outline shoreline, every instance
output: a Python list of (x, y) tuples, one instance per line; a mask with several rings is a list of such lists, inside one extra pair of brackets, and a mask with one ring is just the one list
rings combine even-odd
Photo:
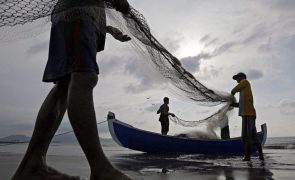
[[(206, 179), (257, 179), (292, 179), (295, 175), (294, 168), (274, 167), (271, 166), (272, 160), (268, 152), (266, 155), (266, 160), (264, 165), (254, 156), (251, 163), (243, 162), (241, 157), (233, 157), (225, 159), (225, 160), (221, 157), (215, 159), (214, 157), (209, 158), (201, 156), (187, 155), (176, 157), (160, 157), (156, 155), (138, 154), (134, 154), (115, 154), (108, 156), (113, 165), (134, 179), (147, 180), (177, 180), (181, 179), (185, 180)], [(70, 156), (60, 155), (48, 155), (48, 164), (65, 173), (79, 176), (83, 179), (87, 180), (90, 172), (86, 158), (82, 155)], [(9, 180), (15, 171), (23, 156), (21, 153), (0, 152), (0, 169), (1, 179), (5, 180)], [(233, 165), (227, 162), (233, 162)], [(221, 162), (226, 161), (226, 163)]]

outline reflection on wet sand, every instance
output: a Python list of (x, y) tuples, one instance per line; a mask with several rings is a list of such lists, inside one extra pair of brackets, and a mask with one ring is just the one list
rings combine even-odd
[[(139, 154), (117, 155), (112, 157), (112, 161), (118, 168), (128, 172), (137, 172), (139, 176), (144, 176), (163, 180), (165, 179), (169, 180), (176, 179), (177, 175), (182, 174), (180, 175), (186, 176), (182, 179), (193, 179), (197, 177), (202, 177), (202, 179), (227, 179), (225, 180), (244, 179), (249, 180), (258, 179), (273, 180), (273, 174), (267, 167), (267, 162), (262, 162), (253, 158), (252, 162), (244, 162), (241, 160), (241, 156), (215, 156), (193, 155), (160, 155), (141, 153)], [(157, 175), (157, 178), (152, 176), (153, 175)]]

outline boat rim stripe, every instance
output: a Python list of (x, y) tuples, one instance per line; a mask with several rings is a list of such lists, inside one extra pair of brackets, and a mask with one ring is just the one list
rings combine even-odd
[(111, 135), (116, 143), (119, 144), (119, 145), (124, 147), (117, 137), (115, 133), (113, 125), (114, 121), (116, 121), (116, 119), (109, 119), (108, 122), (109, 130)]

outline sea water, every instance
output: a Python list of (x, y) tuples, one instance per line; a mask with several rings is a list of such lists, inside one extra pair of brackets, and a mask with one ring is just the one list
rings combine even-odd
[[(159, 155), (142, 153), (137, 151), (130, 150), (119, 146), (111, 139), (102, 141), (102, 145), (105, 153), (112, 163), (116, 167), (130, 176), (134, 179), (152, 180), (159, 179), (172, 180), (181, 179), (185, 180), (196, 179), (217, 179), (219, 180), (226, 179), (288, 179), (293, 180), (295, 176), (295, 137), (284, 137), (280, 138), (268, 138), (264, 147), (265, 158), (264, 162), (259, 161), (257, 156), (253, 156), (251, 162), (243, 162), (241, 156), (203, 155), (194, 154), (176, 155), (169, 155), (165, 154)], [(73, 175), (78, 175), (84, 179), (88, 179), (90, 171), (85, 157), (79, 145), (74, 143), (52, 143), (49, 150), (47, 160), (49, 165), (54, 167), (66, 173)], [(17, 167), (27, 147), (27, 144), (18, 144), (3, 146), (0, 145), (0, 180), (9, 180)]]

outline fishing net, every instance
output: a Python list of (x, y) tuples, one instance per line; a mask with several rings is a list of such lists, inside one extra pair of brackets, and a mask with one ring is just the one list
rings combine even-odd
[(204, 119), (191, 121), (184, 120), (176, 116), (169, 116), (169, 119), (173, 122), (177, 124), (179, 124), (185, 127), (193, 127), (203, 125), (208, 125), (213, 129), (217, 128), (218, 127), (225, 127), (228, 123), (228, 117), (229, 111), (233, 109), (234, 108), (229, 105), (231, 104), (226, 104), (216, 112), (210, 116)]
[(217, 92), (207, 88), (194, 77), (191, 73), (187, 71), (181, 66), (181, 62), (174, 56), (153, 36), (147, 23), (143, 15), (131, 6), (127, 13), (123, 14), (115, 10), (117, 4), (112, 0), (24, 0), (2, 0), (0, 3), (0, 39), (2, 42), (30, 36), (38, 34), (37, 32), (42, 32), (42, 28), (53, 26), (60, 21), (71, 21), (77, 18), (82, 18), (86, 16), (91, 16), (98, 32), (105, 32), (105, 22), (113, 25), (120, 29), (123, 33), (128, 35), (132, 38), (131, 43), (138, 49), (136, 50), (149, 59), (154, 68), (163, 76), (170, 81), (183, 96), (191, 100), (207, 106), (213, 106), (225, 103), (223, 108), (204, 120), (200, 121), (189, 122), (176, 117), (170, 120), (184, 126), (195, 126), (208, 121), (220, 121), (225, 119), (226, 113), (230, 109), (228, 105), (236, 100), (230, 94)]

